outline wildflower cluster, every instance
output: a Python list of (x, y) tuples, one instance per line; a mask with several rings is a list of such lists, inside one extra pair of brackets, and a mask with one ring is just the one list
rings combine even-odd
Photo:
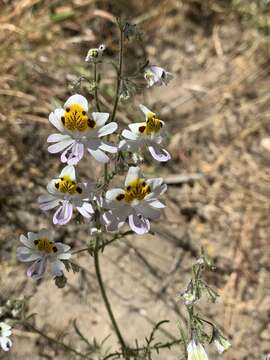
[[(213, 343), (220, 355), (225, 351), (228, 350), (231, 345), (229, 341), (223, 336), (221, 330), (212, 322), (203, 318), (200, 314), (196, 312), (195, 305), (200, 301), (205, 293), (214, 304), (218, 296), (215, 290), (211, 288), (203, 278), (203, 274), (205, 270), (214, 270), (214, 267), (210, 259), (203, 250), (201, 256), (192, 267), (192, 277), (185, 291), (179, 295), (180, 298), (186, 306), (189, 317), (188, 330), (186, 333), (179, 323), (182, 341), (187, 360), (207, 360), (209, 359), (204, 347), (203, 344), (207, 342), (211, 344)], [(210, 326), (211, 330), (212, 330), (210, 334), (205, 330), (205, 326)]]
[[(73, 213), (77, 211), (89, 224), (92, 230), (101, 232), (118, 230), (127, 223), (136, 234), (144, 234), (150, 231), (150, 220), (156, 220), (160, 215), (160, 211), (165, 205), (158, 199), (166, 190), (166, 186), (161, 178), (147, 179), (143, 176), (140, 168), (136, 166), (129, 166), (125, 182), (125, 187), (108, 190), (104, 195), (103, 189), (108, 187), (110, 179), (106, 179), (101, 188), (97, 181), (80, 182), (76, 174), (78, 164), (83, 157), (86, 150), (95, 161), (106, 164), (113, 160), (112, 155), (123, 154), (128, 158), (128, 154), (141, 153), (146, 147), (154, 159), (162, 162), (170, 160), (170, 155), (167, 150), (161, 147), (164, 138), (165, 124), (156, 114), (143, 105), (139, 106), (145, 116), (145, 121), (140, 123), (131, 123), (128, 129), (122, 130), (122, 140), (118, 143), (112, 143), (107, 140), (110, 135), (115, 133), (118, 128), (118, 124), (110, 118), (110, 113), (94, 111), (93, 105), (89, 105), (88, 100), (80, 94), (74, 94), (67, 99), (62, 108), (55, 109), (49, 116), (49, 122), (60, 132), (49, 135), (47, 141), (50, 144), (48, 148), (49, 153), (54, 154), (61, 153), (60, 160), (65, 166), (58, 175), (47, 184), (47, 194), (41, 195), (38, 199), (41, 210), (46, 212), (55, 209), (52, 221), (54, 225), (66, 225), (72, 218)], [(68, 260), (71, 256), (70, 247), (61, 243), (54, 243), (50, 230), (43, 229), (37, 233), (28, 233), (27, 237), (21, 235), (20, 240), (24, 246), (17, 247), (17, 256), (20, 261), (33, 262), (26, 274), (33, 279), (39, 279), (43, 276), (48, 265), (53, 276), (61, 277), (65, 268), (62, 260)], [(101, 59), (105, 46), (101, 45), (98, 49), (90, 49), (85, 60), (92, 62), (96, 59)]]
[[(99, 238), (107, 232), (117, 232), (125, 225), (129, 226), (131, 232), (141, 235), (149, 232), (151, 221), (159, 218), (165, 205), (160, 199), (167, 189), (162, 178), (147, 179), (135, 158), (143, 162), (144, 156), (149, 153), (155, 161), (165, 162), (172, 158), (163, 145), (167, 126), (157, 113), (141, 104), (140, 109), (143, 114), (140, 122), (136, 123), (132, 117), (127, 129), (120, 129), (120, 124), (115, 121), (118, 101), (128, 97), (123, 96), (123, 88), (130, 89), (131, 80), (123, 75), (123, 48), (125, 40), (130, 40), (137, 31), (136, 27), (118, 22), (120, 38), (119, 66), (113, 65), (117, 70), (117, 86), (112, 113), (102, 111), (98, 99), (98, 84), (97, 67), (102, 65), (106, 46), (101, 45), (88, 51), (85, 62), (92, 67), (94, 81), (88, 80), (93, 85), (94, 101), (90, 102), (78, 91), (67, 99), (62, 106), (55, 109), (49, 114), (49, 122), (57, 130), (48, 136), (47, 141), (49, 154), (59, 154), (62, 168), (48, 183), (46, 191), (38, 197), (38, 202), (41, 210), (47, 213), (53, 210), (52, 223), (56, 226), (65, 226), (76, 216), (80, 216), (88, 224), (95, 243), (94, 256), (97, 277), (108, 312), (110, 316), (123, 351), (127, 351), (123, 338), (114, 319), (103, 285), (98, 262)], [(47, 269), (58, 287), (63, 287), (66, 281), (64, 270), (74, 269), (70, 260), (72, 255), (70, 246), (56, 241), (50, 229), (42, 229), (36, 232), (30, 232), (20, 236), (21, 245), (17, 249), (18, 261), (31, 263), (27, 271), (27, 276), (34, 280), (42, 279)], [(79, 162), (85, 157), (89, 156), (96, 162), (104, 165), (104, 181), (99, 179), (84, 181), (78, 175)], [(140, 69), (141, 75), (146, 81), (146, 87), (167, 84), (172, 75), (160, 67), (152, 66), (148, 64)], [(10, 338), (11, 330), (9, 325), (0, 323), (0, 345), (6, 352), (12, 345)], [(123, 168), (126, 173), (124, 185), (117, 188), (110, 188), (110, 182), (113, 176), (123, 174)], [(121, 171), (117, 164), (121, 162)]]
[[(43, 229), (20, 236), (21, 245), (17, 249), (18, 261), (31, 263), (27, 271), (27, 276), (35, 281), (43, 278), (47, 270), (54, 279), (56, 285), (60, 288), (64, 287), (67, 280), (64, 274), (64, 270), (78, 272), (78, 266), (71, 262), (71, 256), (86, 250), (93, 257), (96, 276), (106, 308), (122, 350), (115, 352), (100, 358), (150, 359), (152, 349), (158, 353), (159, 349), (168, 348), (175, 344), (183, 343), (187, 360), (209, 359), (202, 344), (207, 340), (214, 343), (220, 353), (227, 349), (230, 345), (215, 325), (196, 314), (194, 310), (195, 303), (200, 300), (203, 292), (207, 292), (213, 301), (217, 294), (202, 280), (201, 275), (205, 268), (212, 268), (204, 253), (193, 268), (193, 276), (185, 293), (181, 295), (189, 314), (189, 337), (181, 330), (181, 338), (164, 344), (154, 341), (154, 334), (165, 321), (160, 321), (154, 328), (144, 346), (139, 346), (137, 340), (134, 348), (127, 345), (114, 316), (102, 277), (99, 260), (99, 252), (116, 239), (132, 232), (142, 236), (150, 231), (151, 221), (158, 219), (165, 205), (160, 197), (167, 191), (167, 186), (160, 177), (148, 179), (143, 173), (141, 166), (146, 156), (150, 154), (154, 161), (167, 162), (171, 157), (165, 146), (166, 124), (157, 112), (140, 103), (139, 108), (143, 114), (140, 122), (135, 122), (135, 118), (131, 118), (127, 128), (121, 129), (116, 114), (119, 101), (127, 99), (136, 93), (136, 85), (133, 80), (140, 75), (145, 82), (147, 88), (157, 85), (167, 85), (172, 76), (169, 72), (160, 67), (146, 63), (132, 76), (126, 76), (123, 72), (123, 49), (125, 40), (129, 41), (132, 37), (140, 35), (136, 26), (118, 21), (118, 27), (120, 31), (119, 65), (113, 64), (117, 74), (116, 83), (116, 91), (111, 113), (102, 111), (98, 98), (99, 84), (97, 69), (104, 62), (105, 44), (88, 51), (85, 61), (93, 71), (93, 80), (87, 79), (92, 85), (94, 101), (90, 102), (79, 91), (68, 98), (64, 104), (50, 113), (48, 120), (57, 131), (49, 135), (47, 139), (49, 154), (59, 154), (62, 168), (47, 184), (47, 188), (38, 198), (40, 209), (44, 212), (52, 215), (52, 222), (55, 227), (63, 227), (75, 218), (81, 217), (88, 225), (93, 240), (86, 247), (72, 252), (69, 245), (56, 241), (50, 229)], [(71, 353), (82, 358), (89, 358), (89, 354), (102, 347), (95, 342), (91, 344), (82, 334), (74, 321), (74, 330), (87, 346), (87, 356), (63, 342), (54, 339), (38, 330), (28, 321), (32, 314), (27, 317), (24, 313), (17, 322), (43, 336)], [(103, 165), (103, 178), (84, 180), (79, 177), (79, 164), (85, 156)], [(0, 322), (0, 345), (4, 351), (8, 351), (13, 344), (9, 338), (12, 333), (11, 326), (5, 322)], [(212, 326), (212, 337), (208, 336), (203, 327), (205, 322)], [(104, 234), (115, 232), (111, 240), (104, 241)], [(113, 189), (110, 183), (113, 178), (120, 185)], [(125, 175), (124, 185), (121, 179), (117, 179), (117, 175)], [(120, 232), (125, 225), (130, 229), (125, 232)]]

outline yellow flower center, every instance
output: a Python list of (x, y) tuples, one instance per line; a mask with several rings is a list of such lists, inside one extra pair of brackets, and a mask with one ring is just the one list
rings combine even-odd
[(33, 241), (38, 250), (41, 251), (45, 252), (49, 254), (52, 253), (56, 253), (58, 251), (56, 246), (55, 246), (54, 242), (50, 240), (47, 238), (41, 238)]
[(97, 58), (99, 53), (98, 50), (99, 49), (90, 49), (87, 55), (94, 58)]
[(63, 116), (61, 118), (62, 123), (67, 129), (72, 131), (77, 130), (82, 132), (91, 129), (95, 128), (96, 124), (96, 122), (88, 116), (86, 112), (81, 105), (77, 104), (73, 104), (68, 107), (67, 107), (65, 112)]
[(150, 186), (146, 183), (144, 179), (135, 179), (129, 183), (125, 190), (125, 192), (119, 194), (116, 198), (119, 202), (120, 201), (124, 200), (129, 203), (133, 201), (134, 200), (143, 200), (147, 194), (148, 194), (152, 191), (151, 190)]
[(151, 133), (155, 133), (159, 132), (163, 125), (163, 123), (157, 117), (155, 113), (150, 112), (147, 116), (147, 120), (145, 124), (145, 125), (140, 126), (139, 129), (140, 132), (147, 135), (151, 135)]
[(62, 177), (58, 180), (55, 183), (55, 188), (61, 192), (63, 193), (67, 193), (71, 195), (73, 195), (77, 193), (80, 194), (82, 193), (82, 189), (79, 187), (75, 181), (71, 180), (69, 176), (66, 176)]

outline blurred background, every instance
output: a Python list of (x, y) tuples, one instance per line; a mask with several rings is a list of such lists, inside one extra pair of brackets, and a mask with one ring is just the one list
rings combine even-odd
[[(161, 66), (173, 73), (174, 78), (168, 87), (155, 87), (138, 94), (132, 100), (120, 104), (117, 120), (122, 128), (129, 122), (144, 121), (137, 105), (142, 103), (155, 110), (168, 125), (168, 146), (173, 158), (169, 163), (160, 166), (149, 161), (144, 168), (146, 174), (162, 176), (170, 187), (165, 198), (167, 206), (161, 220), (152, 226), (156, 235), (132, 236), (106, 249), (101, 259), (104, 277), (115, 312), (126, 339), (143, 341), (158, 320), (171, 320), (159, 334), (161, 341), (178, 338), (177, 321), (186, 321), (185, 307), (176, 299), (176, 294), (185, 289), (190, 275), (191, 266), (203, 245), (215, 262), (217, 271), (208, 275), (207, 281), (215, 287), (221, 297), (215, 305), (205, 302), (199, 304), (203, 315), (219, 325), (230, 338), (233, 346), (223, 358), (228, 360), (265, 359), (270, 350), (269, 228), (270, 162), (270, 5), (270, 0), (119, 0), (115, 1), (75, 0), (1, 0), (0, 5), (0, 219), (0, 306), (10, 299), (29, 297), (29, 311), (37, 314), (35, 324), (52, 337), (62, 337), (80, 349), (80, 344), (71, 324), (74, 318), (85, 336), (92, 340), (94, 336), (100, 341), (112, 332), (96, 283), (92, 258), (83, 253), (75, 259), (83, 268), (80, 274), (68, 274), (68, 285), (61, 290), (48, 278), (37, 284), (25, 278), (25, 265), (15, 262), (19, 235), (29, 230), (36, 231), (45, 226), (51, 227), (51, 214), (42, 214), (38, 207), (37, 197), (44, 192), (48, 180), (56, 175), (61, 167), (58, 157), (47, 153), (46, 138), (53, 130), (48, 121), (48, 114), (72, 93), (72, 83), (81, 76), (92, 76), (92, 70), (84, 61), (88, 49), (103, 43), (107, 45), (106, 58), (116, 59), (118, 46), (117, 31), (112, 19), (117, 15), (137, 24), (143, 34), (143, 43), (130, 41), (125, 48), (126, 72), (147, 55), (151, 63)], [(68, 355), (48, 345), (47, 341), (34, 334), (17, 329), (13, 333), (14, 346), (9, 354), (0, 353), (0, 359), (69, 359)], [(76, 248), (84, 247), (89, 238), (88, 225), (73, 223), (57, 230), (56, 238)], [(115, 75), (111, 68), (104, 65), (100, 86), (102, 93), (100, 97), (103, 111), (111, 111)], [(98, 177), (103, 170), (88, 158), (79, 165), (80, 178)], [(172, 360), (180, 358), (181, 348), (176, 346), (170, 351), (161, 351), (157, 359)], [(117, 339), (112, 335), (105, 343), (115, 348)], [(217, 359), (218, 355), (209, 348), (210, 359)], [(87, 86), (83, 85), (81, 92), (87, 96)]]

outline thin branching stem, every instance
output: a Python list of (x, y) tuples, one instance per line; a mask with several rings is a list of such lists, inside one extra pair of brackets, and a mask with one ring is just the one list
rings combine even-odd
[(100, 289), (101, 293), (106, 309), (108, 313), (114, 329), (122, 349), (123, 353), (125, 353), (126, 347), (125, 342), (121, 333), (119, 329), (118, 325), (116, 321), (108, 298), (106, 292), (101, 273), (100, 269), (99, 258), (99, 239), (97, 236), (96, 240), (96, 244), (94, 252), (94, 262), (97, 279)]
[(114, 121), (118, 105), (120, 92), (122, 77), (123, 63), (124, 43), (124, 35), (123, 30), (121, 26), (119, 26), (120, 32), (120, 36), (119, 49), (120, 47), (119, 54), (118, 73), (117, 79), (115, 96), (114, 105), (110, 121)]
[(97, 64), (98, 63), (94, 62), (94, 83), (95, 81), (94, 95), (96, 107), (98, 112), (101, 112), (99, 101), (98, 92), (98, 77), (97, 68)]
[[(113, 122), (115, 118), (118, 106), (119, 101), (121, 84), (122, 80), (123, 63), (124, 45), (124, 34), (122, 26), (119, 24), (120, 35), (119, 46), (119, 56), (117, 74), (117, 78), (115, 94), (114, 103), (112, 114), (109, 122)], [(104, 182), (105, 188), (107, 187), (108, 183), (108, 164), (105, 164), (104, 169)], [(109, 136), (108, 135), (107, 140), (109, 140)]]
[[(117, 240), (124, 238), (124, 237), (133, 233), (132, 231), (128, 230), (128, 231), (121, 233), (117, 234), (111, 239), (106, 241), (99, 245), (99, 250), (104, 250), (105, 247), (110, 244), (116, 241)], [(91, 251), (91, 247), (86, 247), (81, 249), (73, 251), (72, 254), (72, 255), (79, 254), (79, 253), (87, 251)]]
[[(181, 341), (180, 339), (169, 342), (155, 345), (154, 345), (150, 347), (147, 347), (129, 348), (128, 351), (130, 354), (134, 354), (148, 350), (153, 350), (160, 351), (158, 350), (163, 349), (167, 348), (169, 349), (173, 346), (181, 343)], [(125, 355), (125, 353), (119, 352), (115, 352), (110, 354), (109, 354), (102, 360), (106, 360), (116, 356), (119, 357)]]

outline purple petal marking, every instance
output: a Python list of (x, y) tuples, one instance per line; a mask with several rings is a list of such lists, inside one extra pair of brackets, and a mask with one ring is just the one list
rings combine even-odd
[(73, 207), (71, 203), (67, 200), (65, 200), (62, 205), (58, 208), (53, 217), (53, 222), (56, 226), (56, 224), (60, 225), (64, 225), (69, 222), (72, 216), (73, 211)]
[(168, 151), (162, 148), (155, 144), (155, 145), (150, 146), (148, 147), (149, 151), (154, 159), (160, 162), (165, 162), (171, 159), (171, 156)]
[(128, 219), (130, 228), (135, 232), (140, 235), (144, 234), (149, 232), (150, 228), (150, 224), (149, 220), (142, 216), (135, 213), (134, 213), (130, 215), (129, 215)]
[(64, 163), (68, 163), (68, 165), (77, 165), (80, 160), (82, 159), (84, 152), (84, 145), (76, 142), (76, 143), (73, 144), (64, 151), (61, 156), (61, 161)]
[(34, 262), (28, 269), (27, 272), (27, 276), (33, 279), (33, 280), (37, 280), (39, 279), (43, 276), (47, 266), (47, 258), (45, 257), (41, 258), (43, 259), (39, 259)]

